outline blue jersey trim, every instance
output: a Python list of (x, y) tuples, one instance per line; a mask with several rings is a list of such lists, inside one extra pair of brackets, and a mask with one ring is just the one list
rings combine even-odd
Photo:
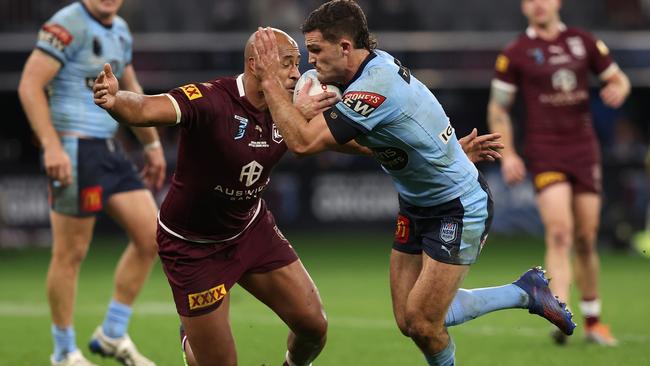
[(49, 50), (44, 48), (40, 46), (36, 46), (35, 48), (41, 51), (50, 56), (60, 63), (61, 63), (61, 66), (65, 65), (65, 61), (55, 54)]

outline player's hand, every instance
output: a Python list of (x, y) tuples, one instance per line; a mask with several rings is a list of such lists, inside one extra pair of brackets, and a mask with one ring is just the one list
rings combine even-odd
[(278, 51), (276, 36), (272, 29), (269, 27), (263, 28), (259, 27), (255, 34), (255, 40), (252, 46), (255, 63), (256, 77), (261, 81), (272, 81), (276, 79), (281, 66)]
[(112, 109), (115, 103), (115, 97), (119, 89), (119, 84), (117, 79), (113, 73), (110, 64), (106, 63), (103, 70), (97, 77), (93, 86), (93, 96), (95, 104), (107, 110)]
[(627, 90), (621, 85), (617, 83), (609, 82), (600, 92), (601, 98), (606, 105), (612, 108), (617, 108), (621, 107), (625, 100), (627, 96)]
[(72, 182), (72, 168), (70, 158), (63, 148), (59, 145), (44, 149), (44, 164), (47, 176), (62, 186), (69, 186)]
[(517, 184), (523, 181), (526, 175), (526, 169), (523, 161), (520, 156), (515, 153), (504, 155), (501, 161), (501, 168), (504, 181), (509, 185)]
[(325, 92), (310, 96), (309, 91), (313, 82), (314, 81), (308, 77), (304, 85), (297, 95), (294, 101), (294, 106), (297, 107), (304, 117), (309, 121), (319, 114), (322, 113), (340, 100), (335, 92)]
[(501, 135), (497, 133), (488, 134), (479, 136), (476, 127), (468, 135), (458, 140), (469, 159), (474, 163), (482, 161), (494, 161), (502, 157), (499, 151), (504, 148), (503, 144), (500, 141)]
[(144, 152), (145, 163), (140, 175), (147, 187), (150, 188), (161, 189), (165, 180), (166, 172), (166, 162), (162, 146), (159, 146), (151, 148), (145, 149)]

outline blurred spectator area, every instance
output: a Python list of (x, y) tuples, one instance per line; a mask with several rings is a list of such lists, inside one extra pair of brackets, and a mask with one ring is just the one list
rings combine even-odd
[[(485, 112), (494, 62), (499, 51), (525, 29), (526, 22), (520, 11), (520, 0), (371, 0), (358, 0), (368, 16), (370, 28), (377, 36), (380, 48), (390, 52), (431, 88), (444, 107), (460, 138), (475, 127), (485, 133)], [(125, 0), (120, 14), (128, 21), (134, 36), (134, 64), (140, 81), (148, 93), (159, 93), (189, 82), (206, 80), (241, 73), (244, 42), (259, 24), (286, 29), (301, 45), (303, 41), (299, 28), (307, 13), (323, 2), (314, 0)], [(586, 28), (605, 41), (622, 69), (630, 76), (634, 89), (624, 107), (617, 111), (605, 107), (598, 97), (595, 78), (592, 100), (595, 127), (602, 142), (605, 185), (602, 235), (615, 244), (623, 246), (633, 231), (642, 228), (649, 198), (647, 181), (643, 171), (643, 159), (650, 134), (650, 18), (650, 0), (565, 0), (561, 17), (567, 24)], [(0, 240), (12, 227), (33, 227), (47, 224), (47, 206), (38, 203), (45, 200), (44, 180), (39, 170), (39, 154), (17, 98), (16, 89), (24, 62), (33, 48), (39, 26), (68, 1), (54, 0), (0, 0), (0, 103), (5, 121), (0, 131)], [(330, 153), (303, 160), (288, 157), (284, 160), (265, 195), (283, 225), (302, 225), (350, 219), (392, 225), (396, 198), (390, 185), (372, 160)], [(480, 166), (487, 174), (499, 203), (495, 230), (504, 232), (541, 231), (531, 188), (525, 185), (518, 189), (509, 189), (501, 182), (497, 164)], [(175, 146), (178, 129), (160, 129), (171, 171), (175, 164)], [(128, 132), (121, 131), (126, 150), (139, 162), (139, 146)], [(514, 110), (516, 135), (522, 136), (522, 108), (519, 102)], [(31, 184), (41, 185), (42, 200), (27, 201), (23, 199), (34, 189)], [(302, 71), (309, 69), (303, 48)], [(19, 231), (9, 231), (20, 242)]]

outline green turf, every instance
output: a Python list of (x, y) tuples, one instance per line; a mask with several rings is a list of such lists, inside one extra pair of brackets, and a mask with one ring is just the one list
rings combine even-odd
[[(330, 322), (327, 346), (315, 364), (319, 366), (362, 365), (424, 365), (423, 359), (411, 342), (400, 334), (392, 319), (388, 283), (388, 256), (391, 238), (388, 231), (383, 234), (326, 234), (310, 235), (287, 232), (320, 290)], [(491, 314), (451, 330), (457, 345), (457, 365), (650, 365), (650, 318), (648, 314), (650, 294), (650, 263), (649, 259), (618, 253), (603, 252), (602, 256), (604, 305), (604, 317), (621, 341), (620, 347), (608, 349), (586, 344), (579, 329), (566, 348), (558, 348), (552, 344), (548, 335), (550, 328), (546, 321), (519, 309)], [(0, 251), (0, 365), (46, 365), (51, 351), (50, 324), (44, 289), (44, 280), (50, 251), (42, 249)], [(129, 333), (143, 352), (159, 365), (179, 365), (178, 322), (164, 275), (158, 264), (136, 306)], [(280, 365), (285, 351), (286, 328), (274, 315), (238, 287), (232, 291), (232, 319), (241, 366)], [(84, 351), (86, 341), (95, 326), (101, 322), (111, 291), (112, 270), (121, 249), (121, 239), (112, 246), (105, 240), (94, 244), (82, 269), (75, 319), (78, 342)], [(542, 243), (539, 239), (491, 237), (479, 261), (472, 269), (463, 287), (489, 286), (510, 282), (529, 266), (542, 263)], [(98, 365), (118, 365), (113, 361), (90, 356)]]

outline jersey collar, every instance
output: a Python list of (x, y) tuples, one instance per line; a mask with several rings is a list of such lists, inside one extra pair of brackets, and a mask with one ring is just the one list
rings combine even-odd
[(377, 55), (374, 51), (370, 51), (370, 52), (366, 57), (362, 63), (360, 65), (357, 71), (353, 77), (342, 89), (342, 90), (346, 90), (350, 85), (360, 77), (364, 69), (370, 61), (376, 57)]
[(239, 74), (236, 79), (236, 83), (240, 98), (245, 96), (245, 91), (243, 83), (243, 75), (245, 74), (241, 73), (243, 74)]
[(79, 1), (82, 7), (90, 18), (94, 20), (96, 22), (103, 27), (107, 29), (112, 29), (113, 25), (113, 23), (107, 25), (103, 23), (92, 14), (83, 2), (84, 1)]
[[(526, 35), (531, 39), (536, 39), (538, 36), (537, 32), (535, 30), (532, 26), (528, 26), (526, 30)], [(562, 32), (566, 31), (567, 27), (564, 23), (560, 22), (558, 26), (560, 31), (561, 32)]]

